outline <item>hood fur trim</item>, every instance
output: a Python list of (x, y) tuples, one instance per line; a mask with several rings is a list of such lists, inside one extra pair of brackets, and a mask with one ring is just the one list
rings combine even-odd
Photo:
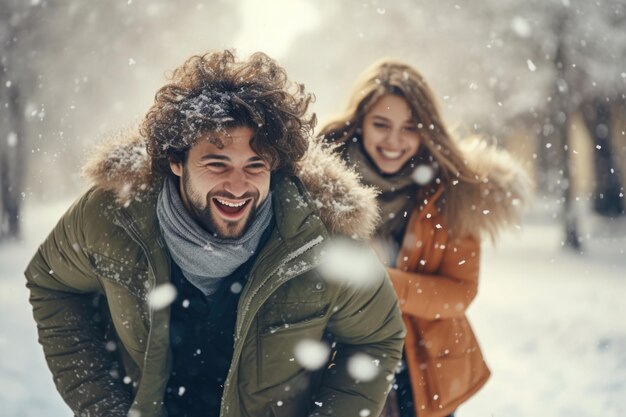
[(299, 169), (297, 175), (303, 182), (309, 191), (315, 204), (320, 211), (323, 221), (332, 232), (338, 232), (354, 238), (363, 239), (368, 239), (374, 234), (376, 226), (380, 220), (380, 216), (376, 199), (378, 192), (375, 188), (366, 186), (361, 183), (359, 175), (352, 169), (347, 167), (341, 159), (338, 152), (334, 152), (332, 148), (325, 146), (318, 142), (312, 142), (306, 156), (299, 164)]
[[(298, 165), (297, 175), (307, 188), (316, 207), (319, 211), (320, 217), (331, 233), (341, 234), (359, 239), (369, 239), (373, 233), (379, 218), (376, 202), (376, 190), (361, 185), (358, 175), (346, 167), (337, 155), (332, 154), (330, 149), (324, 149), (319, 145), (312, 142), (306, 156)], [(125, 131), (97, 147), (83, 168), (82, 175), (94, 185), (114, 193), (117, 203), (121, 206), (126, 206), (136, 199), (142, 199), (142, 195), (155, 190), (161, 182), (159, 176), (152, 174), (150, 159), (146, 151), (145, 140), (135, 131)]]
[(532, 183), (528, 174), (520, 162), (515, 159), (509, 152), (499, 149), (483, 140), (476, 138), (469, 138), (460, 142), (459, 147), (463, 154), (467, 164), (478, 176), (478, 181), (474, 183), (459, 181), (453, 191), (446, 190), (445, 196), (452, 209), (445, 214), (450, 217), (454, 216), (454, 219), (447, 219), (448, 224), (453, 225), (451, 232), (457, 236), (471, 234), (478, 237), (489, 237), (493, 242), (503, 228), (519, 225), (523, 208), (527, 204), (532, 192)]
[(117, 203), (123, 206), (127, 206), (135, 199), (141, 195), (150, 191), (155, 180), (152, 176), (150, 160), (146, 150), (145, 141), (137, 132), (129, 130), (120, 132), (114, 136), (109, 138), (94, 148), (91, 155), (83, 166), (81, 174), (93, 185), (114, 193)]

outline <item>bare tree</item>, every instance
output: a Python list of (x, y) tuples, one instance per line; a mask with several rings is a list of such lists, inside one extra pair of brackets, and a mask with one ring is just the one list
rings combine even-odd
[[(230, 32), (221, 29), (236, 25), (236, 6), (222, 0), (205, 5), (189, 0), (180, 1), (152, 0), (148, 3), (127, 1), (103, 2), (86, 2), (79, 0), (0, 0), (0, 104), (0, 239), (19, 235), (22, 200), (34, 190), (46, 192), (46, 187), (37, 187), (39, 183), (47, 184), (51, 194), (58, 195), (74, 181), (84, 148), (101, 134), (103, 122), (98, 120), (114, 115), (119, 117), (110, 124), (129, 123), (133, 120), (132, 110), (138, 99), (125, 86), (147, 85), (152, 79), (160, 81), (165, 71), (163, 56), (177, 56), (178, 50), (187, 46), (174, 42), (177, 37), (201, 28), (206, 30), (206, 39), (195, 41), (204, 49), (195, 52), (221, 47)], [(149, 103), (154, 86), (150, 86), (151, 95), (146, 95), (145, 102)], [(154, 69), (149, 78), (146, 74), (145, 67)], [(142, 63), (141, 70), (133, 71), (129, 69), (141, 67), (135, 61)]]
[[(562, 214), (565, 230), (564, 244), (568, 247), (580, 250), (580, 239), (577, 232), (578, 216), (573, 202), (572, 179), (569, 155), (572, 150), (568, 124), (574, 114), (580, 112), (589, 131), (593, 146), (594, 176), (593, 208), (598, 214), (614, 217), (624, 214), (624, 209), (620, 176), (615, 163), (610, 134), (611, 130), (610, 103), (616, 94), (625, 90), (621, 74), (626, 48), (624, 4), (610, 0), (592, 2), (572, 1), (516, 2), (514, 18), (528, 26), (527, 36), (509, 36), (509, 44), (547, 69), (543, 75), (554, 87), (543, 105), (537, 102), (534, 107), (546, 115), (542, 138), (539, 142), (540, 151), (539, 176), (543, 189), (551, 194), (556, 186), (562, 193)], [(546, 131), (553, 131), (554, 135), (545, 135)], [(516, 35), (525, 35), (518, 29)], [(536, 65), (529, 60), (529, 65)]]
[(594, 172), (595, 182), (593, 196), (593, 206), (596, 212), (607, 217), (616, 217), (624, 215), (623, 185), (621, 179), (621, 170), (615, 160), (616, 156), (612, 138), (612, 102), (606, 99), (594, 98), (584, 103), (582, 107), (582, 113), (584, 121), (595, 148), (593, 154)]
[(8, 237), (17, 238), (21, 232), (19, 219), (21, 207), (23, 185), (26, 172), (25, 153), (27, 138), (27, 121), (25, 105), (25, 98), (30, 92), (34, 80), (30, 71), (32, 63), (26, 49), (33, 39), (33, 33), (41, 8), (36, 6), (25, 5), (13, 0), (0, 9), (0, 43), (2, 47), (2, 54), (0, 58), (0, 97), (2, 105), (0, 112), (0, 185), (1, 189), (0, 210), (0, 239)]

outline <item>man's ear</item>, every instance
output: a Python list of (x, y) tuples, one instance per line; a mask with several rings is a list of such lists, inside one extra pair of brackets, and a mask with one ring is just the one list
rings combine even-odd
[(169, 160), (169, 165), (171, 170), (176, 176), (180, 177), (182, 176), (183, 168), (183, 164), (181, 161), (175, 162), (171, 157)]

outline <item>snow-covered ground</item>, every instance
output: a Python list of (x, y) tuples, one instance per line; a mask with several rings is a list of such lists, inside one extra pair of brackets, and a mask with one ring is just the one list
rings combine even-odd
[(0, 415), (8, 417), (69, 417), (73, 415), (57, 394), (50, 374), (43, 356), (43, 352), (37, 341), (37, 333), (30, 306), (23, 271), (40, 244), (69, 205), (67, 201), (44, 207), (28, 207), (24, 216), (24, 241), (10, 243), (4, 242), (0, 243)]
[(484, 253), (479, 295), (469, 313), (493, 376), (486, 386), (458, 412), (460, 417), (474, 416), (531, 417), (539, 416), (562, 417), (614, 417), (626, 415), (626, 251), (626, 222), (608, 224), (597, 219), (588, 219), (582, 223), (585, 234), (589, 231), (589, 236), (583, 242), (586, 251), (580, 256), (559, 248), (563, 229), (539, 219), (527, 220), (521, 233), (504, 235), (496, 249), (488, 248)]
[[(497, 248), (485, 246), (479, 295), (469, 314), (493, 374), (487, 385), (457, 412), (458, 417), (614, 417), (626, 415), (626, 233), (626, 223), (609, 224), (589, 218), (583, 225), (583, 232), (593, 231), (583, 242), (586, 246), (584, 255), (575, 255), (560, 248), (561, 229), (538, 214), (525, 221), (523, 230), (503, 236)], [(25, 214), (25, 237), (23, 241), (0, 245), (0, 415), (8, 417), (68, 417), (72, 415), (57, 395), (38, 343), (21, 271), (68, 204), (60, 203), (42, 208), (30, 207)]]

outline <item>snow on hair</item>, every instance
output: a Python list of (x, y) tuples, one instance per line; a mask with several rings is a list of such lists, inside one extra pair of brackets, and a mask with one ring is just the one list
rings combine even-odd
[(306, 92), (303, 85), (289, 81), (285, 70), (265, 54), (257, 52), (247, 60), (238, 60), (233, 51), (225, 50), (191, 57), (173, 72), (168, 83), (156, 92), (155, 101), (145, 117), (139, 132), (147, 139), (147, 150), (152, 162), (153, 169), (162, 174), (169, 174), (169, 160), (184, 162), (188, 150), (203, 133), (245, 126), (252, 128), (255, 133), (250, 146), (276, 170), (281, 169), (293, 172), (297, 161), (305, 154), (316, 119), (307, 113), (308, 105), (314, 98), (312, 94)]

